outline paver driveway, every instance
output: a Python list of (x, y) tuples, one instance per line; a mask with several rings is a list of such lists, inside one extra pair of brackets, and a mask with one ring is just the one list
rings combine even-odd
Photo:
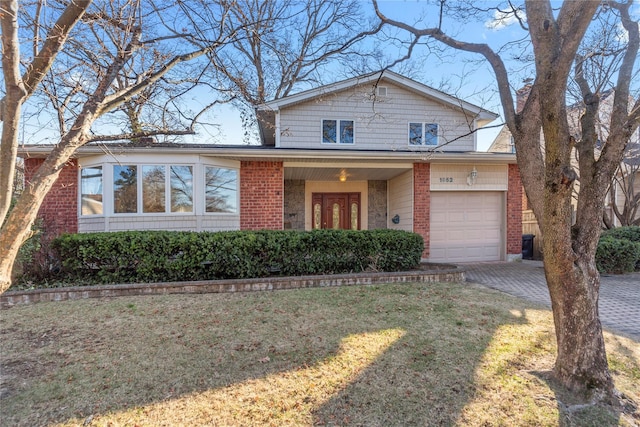
[[(521, 262), (499, 263), (486, 263), (465, 265), (467, 281), (483, 285), (531, 301), (550, 307), (550, 300), (543, 271), (542, 262), (525, 260)], [(599, 308), (601, 321), (604, 327), (612, 331), (626, 335), (640, 342), (640, 272), (622, 275), (602, 275), (601, 282)]]

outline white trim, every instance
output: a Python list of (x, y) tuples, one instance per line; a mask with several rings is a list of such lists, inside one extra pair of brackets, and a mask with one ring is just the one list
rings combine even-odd
[[(371, 161), (418, 162), (422, 161), (437, 162), (466, 162), (516, 164), (516, 155), (509, 153), (483, 152), (472, 151), (462, 153), (436, 151), (430, 152), (427, 160), (423, 151), (397, 151), (341, 150), (293, 149), (285, 148), (245, 147), (212, 145), (204, 146), (182, 144), (182, 145), (158, 147), (154, 149), (162, 152), (162, 156), (182, 157), (192, 155), (218, 161), (237, 162), (244, 160), (294, 161), (309, 159), (333, 161), (337, 159), (344, 161), (356, 160)], [(104, 149), (98, 146), (83, 146), (76, 151), (75, 155), (81, 165), (88, 159), (95, 159), (97, 154), (104, 155)], [(34, 146), (21, 147), (21, 157), (44, 157), (52, 150), (52, 146)], [(147, 147), (128, 147), (118, 146), (119, 150), (142, 156), (148, 159), (151, 148)], [(108, 156), (109, 160), (104, 161), (113, 163), (113, 156)], [(346, 149), (352, 144), (345, 144)]]
[(281, 146), (281, 137), (280, 126), (281, 128), (280, 119), (280, 112), (276, 110), (275, 115), (275, 147), (278, 148)]

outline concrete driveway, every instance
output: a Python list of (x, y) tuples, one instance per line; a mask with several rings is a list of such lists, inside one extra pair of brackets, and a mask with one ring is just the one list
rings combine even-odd
[[(550, 308), (550, 301), (541, 261), (532, 261), (525, 260), (521, 262), (499, 263), (486, 263), (465, 265), (467, 281), (479, 284), (534, 302), (542, 304)], [(601, 277), (600, 299), (599, 303), (600, 317), (603, 327), (613, 332), (625, 335), (640, 342), (640, 272), (621, 275), (605, 275)]]

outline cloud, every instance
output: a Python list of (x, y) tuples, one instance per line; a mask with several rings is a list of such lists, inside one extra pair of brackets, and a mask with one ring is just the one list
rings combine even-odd
[(505, 28), (514, 24), (518, 24), (518, 16), (521, 20), (526, 22), (526, 15), (524, 11), (520, 9), (505, 11), (496, 10), (492, 19), (486, 22), (484, 27), (495, 30), (499, 30)]

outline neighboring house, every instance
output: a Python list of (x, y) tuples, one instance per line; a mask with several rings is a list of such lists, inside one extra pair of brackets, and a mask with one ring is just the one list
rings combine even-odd
[[(425, 240), (424, 258), (433, 262), (467, 262), (517, 259), (521, 253), (521, 212), (522, 186), (514, 154), (476, 152), (476, 130), (498, 117), (495, 114), (397, 74), (385, 71), (320, 87), (258, 106), (262, 144), (258, 146), (238, 146), (178, 144), (101, 144), (82, 147), (61, 174), (57, 184), (46, 199), (39, 213), (55, 232), (83, 232), (156, 229), (197, 231), (277, 229), (310, 230), (318, 228), (368, 229), (387, 228), (418, 232)], [(21, 149), (28, 179), (51, 147), (27, 146)]]
[[(606, 199), (605, 213), (611, 221), (612, 227), (621, 225), (613, 211), (623, 212), (626, 204), (630, 199), (637, 198), (640, 202), (640, 128), (634, 134), (628, 144), (625, 156), (615, 177)], [(529, 207), (525, 196), (523, 200), (523, 233), (536, 235), (534, 250), (535, 258), (541, 257), (542, 236), (533, 212)], [(603, 94), (600, 102), (598, 126), (599, 141), (606, 141), (608, 134), (608, 126), (612, 110), (614, 94), (612, 89)], [(488, 150), (488, 152), (501, 153), (515, 153), (514, 138), (505, 124)], [(582, 103), (578, 103), (567, 107), (567, 112), (569, 125), (578, 140), (581, 133), (580, 119), (584, 110)], [(520, 111), (530, 91), (530, 84), (517, 91), (517, 110)], [(577, 197), (580, 183), (578, 178), (574, 186), (575, 196), (572, 201), (574, 212), (577, 205)], [(579, 176), (578, 160), (574, 149), (573, 154), (572, 165)], [(627, 206), (627, 212), (634, 218), (640, 218), (640, 208), (634, 211)], [(544, 151), (544, 139), (541, 132), (540, 144)], [(596, 157), (599, 153), (601, 146), (597, 146)]]

